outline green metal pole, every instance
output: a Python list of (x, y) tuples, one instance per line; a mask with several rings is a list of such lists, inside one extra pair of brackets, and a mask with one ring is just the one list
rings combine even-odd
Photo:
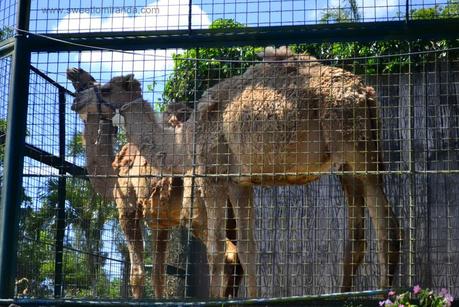
[[(25, 140), (27, 110), (29, 86), (30, 52), (27, 45), (27, 37), (22, 33), (17, 33), (15, 39), (15, 45), (11, 70), (10, 94), (8, 108), (8, 125), (7, 129), (4, 168), (4, 183), (2, 189), (0, 209), (0, 299), (12, 298), (14, 294), (16, 267), (18, 224), (21, 200), (22, 180)], [(18, 3), (17, 20), (17, 28), (24, 30), (28, 30), (29, 17), (30, 11), (30, 0), (20, 0)]]
[[(64, 168), (60, 168), (59, 172), (58, 187), (58, 202), (56, 210), (56, 217), (57, 221), (55, 245), (55, 268), (54, 297), (59, 298), (63, 296), (63, 291), (64, 287), (63, 282), (63, 251), (65, 231), (65, 212), (66, 190), (66, 171)], [(65, 161), (65, 151), (66, 147), (65, 140), (65, 104), (66, 102), (65, 91), (59, 87), (59, 157), (61, 160), (61, 165), (63, 165)]]

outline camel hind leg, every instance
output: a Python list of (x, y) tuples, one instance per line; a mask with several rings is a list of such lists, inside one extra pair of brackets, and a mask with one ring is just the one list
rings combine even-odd
[(348, 175), (344, 175), (339, 177), (348, 202), (348, 228), (349, 234), (347, 242), (345, 244), (343, 270), (343, 278), (341, 292), (348, 292), (352, 290), (353, 282), (358, 268), (363, 260), (366, 247), (364, 223), (364, 208), (363, 185), (359, 178)]
[(211, 297), (215, 298), (224, 297), (225, 293), (224, 278), (224, 264), (226, 239), (225, 220), (225, 212), (226, 198), (224, 189), (215, 187), (205, 186), (204, 191), (205, 206), (207, 211), (208, 228), (207, 245), (206, 243), (208, 260), (210, 271), (210, 291)]
[(389, 203), (383, 190), (383, 183), (382, 176), (376, 172), (382, 169), (378, 153), (374, 150), (368, 150), (357, 151), (355, 147), (351, 146), (344, 150), (346, 162), (352, 172), (364, 172), (355, 177), (362, 182), (363, 197), (376, 233), (378, 257), (380, 272), (379, 287), (386, 288), (392, 285), (394, 275), (397, 267), (400, 254), (402, 238), (402, 231), (395, 215)]
[(225, 296), (224, 275), (226, 233), (225, 224), (225, 217), (227, 194), (227, 184), (221, 181), (204, 178), (196, 178), (193, 185), (191, 178), (184, 177), (184, 187), (183, 204), (180, 216), (181, 224), (185, 226), (190, 225), (190, 220), (195, 235), (205, 242), (209, 267), (209, 288), (210, 296), (214, 298), (219, 298)]
[(258, 293), (256, 278), (256, 263), (257, 251), (253, 233), (255, 229), (255, 218), (253, 204), (253, 187), (243, 187), (232, 183), (229, 187), (229, 197), (234, 211), (237, 228), (237, 251), (246, 280), (247, 291), (248, 297), (252, 298), (257, 297)]
[(226, 288), (225, 293), (225, 297), (237, 297), (240, 283), (242, 279), (244, 273), (238, 256), (237, 247), (237, 224), (235, 218), (233, 207), (229, 200), (227, 204), (226, 237), (227, 235), (226, 244), (225, 260), (224, 277), (224, 284)]
[(378, 175), (368, 175), (361, 178), (364, 185), (364, 195), (371, 219), (376, 232), (377, 240), (379, 264), (380, 264), (380, 288), (387, 288), (392, 286), (393, 280), (398, 263), (401, 249), (402, 235), (402, 231), (395, 215), (387, 200), (382, 188), (382, 176)]

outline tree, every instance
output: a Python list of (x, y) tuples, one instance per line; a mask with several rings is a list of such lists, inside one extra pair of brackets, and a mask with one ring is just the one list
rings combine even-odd
[[(104, 277), (103, 267), (105, 262), (106, 253), (102, 252), (103, 245), (102, 236), (105, 223), (110, 220), (114, 219), (116, 215), (116, 210), (114, 205), (103, 201), (93, 190), (89, 181), (79, 178), (68, 178), (66, 181), (66, 228), (71, 230), (74, 236), (74, 247), (81, 250), (79, 261), (70, 261), (66, 264), (64, 264), (66, 284), (78, 285), (80, 288), (92, 291), (92, 295), (95, 296), (107, 294), (106, 292), (107, 288), (98, 286)], [(49, 179), (46, 190), (42, 197), (43, 201), (42, 209), (47, 208), (56, 208), (58, 203), (58, 180), (54, 179)], [(84, 158), (84, 148), (82, 134), (76, 134), (70, 141), (68, 147), (68, 151), (72, 156)], [(77, 269), (83, 264), (87, 270), (84, 271)], [(70, 274), (71, 270), (79, 274)], [(67, 289), (67, 291), (77, 291), (74, 289)], [(51, 228), (55, 229), (54, 221)], [(77, 256), (67, 252), (72, 257)]]
[[(103, 251), (102, 233), (107, 222), (114, 219), (116, 212), (115, 206), (104, 202), (92, 189), (89, 181), (81, 178), (67, 178), (66, 183), (65, 227), (67, 231), (67, 236), (73, 239), (64, 243), (63, 257), (64, 285), (65, 294), (75, 297), (103, 296), (115, 297), (115, 292), (119, 294), (119, 282), (115, 291), (104, 269), (106, 255)], [(21, 216), (19, 228), (19, 237), (20, 241), (18, 255), (18, 278), (28, 280), (27, 285), (27, 295), (42, 297), (51, 296), (54, 284), (55, 258), (55, 236), (57, 224), (55, 216), (59, 195), (59, 181), (55, 178), (50, 178), (34, 207), (31, 202), (24, 202), (21, 208)], [(84, 157), (84, 150), (81, 135), (75, 135), (69, 143), (68, 151), (71, 155)], [(26, 286), (21, 286), (20, 293)]]
[[(199, 99), (206, 89), (214, 85), (223, 79), (243, 73), (251, 63), (243, 61), (256, 59), (255, 48), (251, 47), (234, 47), (230, 48), (220, 48), (190, 49), (181, 54), (177, 54), (173, 56), (174, 65), (172, 74), (166, 82), (163, 97), (165, 104), (172, 102), (186, 102), (190, 107), (194, 106), (194, 101)], [(210, 29), (233, 29), (244, 28), (243, 24), (237, 22), (230, 19), (217, 19), (210, 25)], [(227, 60), (229, 60), (236, 60), (233, 62)]]
[(326, 13), (321, 18), (322, 22), (336, 22), (340, 23), (353, 22), (358, 22), (361, 18), (360, 14), (356, 0), (348, 0), (349, 7), (341, 7), (328, 9)]
[[(407, 70), (410, 64), (415, 66), (424, 64), (435, 59), (446, 57), (446, 53), (420, 53), (426, 51), (443, 50), (449, 48), (459, 47), (459, 40), (446, 40), (432, 41), (418, 40), (409, 42), (396, 40), (389, 40), (364, 43), (349, 42), (339, 43), (303, 44), (293, 46), (294, 51), (300, 53), (305, 52), (322, 59), (339, 60), (346, 60), (341, 62), (348, 70), (352, 70), (356, 73), (364, 73), (373, 74), (377, 73), (402, 72)], [(423, 8), (410, 11), (410, 18), (415, 20), (424, 19), (446, 18), (459, 17), (459, 0), (449, 0), (445, 6), (437, 5), (431, 8)], [(322, 20), (323, 23), (343, 22), (356, 22), (361, 21), (357, 6), (355, 1), (348, 0), (349, 5), (344, 7), (336, 8), (323, 15)], [(382, 55), (394, 55), (393, 57), (375, 58)], [(367, 58), (363, 60), (351, 60), (356, 57)], [(457, 54), (457, 50), (452, 52)]]
[(4, 26), (1, 30), (0, 28), (0, 41), (8, 38), (13, 36), (14, 32), (12, 28)]
[[(420, 40), (411, 42), (393, 40), (364, 43), (347, 42), (343, 43), (330, 43), (302, 44), (291, 46), (296, 53), (308, 53), (321, 59), (340, 60), (343, 66), (347, 69), (361, 74), (366, 73), (370, 74), (406, 71), (410, 64), (421, 65), (435, 58), (447, 56), (443, 53), (435, 54), (421, 54), (407, 55), (410, 53), (459, 47), (459, 40), (424, 41)], [(173, 55), (174, 64), (173, 71), (166, 83), (163, 95), (164, 104), (174, 101), (179, 102), (186, 102), (190, 107), (194, 107), (194, 101), (198, 100), (206, 89), (226, 78), (243, 73), (247, 67), (251, 65), (250, 61), (256, 59), (256, 47), (238, 47), (236, 48), (210, 48), (190, 49), (181, 54)], [(321, 18), (322, 23), (349, 23), (361, 21), (361, 15), (356, 0), (347, 0), (348, 5), (329, 9)], [(459, 17), (459, 0), (449, 0), (446, 5), (414, 10), (410, 12), (411, 19), (425, 19)], [(243, 28), (244, 25), (229, 19), (218, 19), (211, 24), (210, 29), (234, 29)], [(375, 58), (382, 55), (395, 55), (392, 57)], [(364, 60), (352, 60), (356, 58), (367, 58)]]
[[(20, 210), (19, 227), (19, 238), (20, 242), (17, 255), (18, 277), (19, 280), (27, 281), (27, 285), (19, 284), (19, 290), (24, 290), (31, 291), (45, 295), (47, 291), (46, 287), (41, 287), (41, 283), (36, 280), (44, 281), (47, 278), (43, 277), (36, 278), (36, 275), (42, 263), (50, 260), (49, 255), (52, 255), (50, 246), (45, 244), (38, 249), (36, 242), (49, 242), (49, 237), (47, 232), (43, 231), (46, 226), (45, 220), (42, 212), (38, 212), (33, 209), (32, 198), (26, 195), (24, 188), (22, 188), (22, 204)], [(5, 154), (5, 145), (3, 142), (0, 146), (0, 194), (3, 177), (2, 173)], [(7, 130), (7, 121), (4, 119), (0, 119), (0, 137), (5, 138)], [(21, 291), (17, 294), (21, 295)]]

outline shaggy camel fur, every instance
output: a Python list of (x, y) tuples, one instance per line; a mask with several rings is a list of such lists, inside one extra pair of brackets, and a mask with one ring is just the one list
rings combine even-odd
[[(377, 114), (376, 96), (373, 88), (365, 85), (358, 76), (339, 68), (324, 65), (311, 56), (294, 56), (289, 50), (275, 54), (276, 61), (259, 63), (249, 67), (244, 74), (224, 80), (207, 90), (199, 101), (198, 110), (178, 129), (167, 129), (160, 126), (149, 103), (140, 98), (140, 83), (131, 76), (125, 77), (124, 83), (110, 83), (103, 86), (106, 101), (112, 106), (103, 110), (109, 115), (113, 115), (113, 109), (118, 109), (125, 119), (127, 139), (137, 145), (142, 154), (153, 167), (174, 175), (184, 175), (184, 207), (181, 214), (184, 220), (199, 221), (206, 213), (208, 231), (206, 244), (211, 277), (211, 297), (223, 296), (223, 261), (225, 246), (225, 209), (227, 196), (233, 205), (237, 227), (238, 255), (247, 279), (248, 296), (257, 297), (256, 272), (256, 250), (253, 234), (255, 216), (252, 201), (252, 185), (306, 184), (319, 178), (321, 174), (333, 172), (339, 175), (349, 206), (349, 231), (344, 260), (342, 290), (347, 292), (352, 286), (352, 279), (363, 259), (366, 244), (364, 236), (364, 208), (367, 207), (376, 233), (381, 287), (391, 285), (398, 261), (401, 245), (402, 231), (382, 188), (383, 179), (379, 173), (383, 168), (378, 146), (379, 120)], [(83, 105), (94, 110), (97, 100), (95, 90), (85, 90), (78, 95), (74, 105)], [(117, 93), (125, 88), (135, 98), (127, 104)], [(204, 202), (205, 211), (192, 204)], [(197, 176), (188, 176), (191, 169)]]
[[(113, 141), (115, 137), (115, 130), (111, 121), (104, 118), (102, 114), (96, 114), (79, 109), (79, 114), (85, 125), (83, 136), (86, 146), (87, 169), (91, 183), (96, 192), (104, 196), (105, 201), (115, 201), (119, 212), (119, 220), (127, 241), (131, 265), (130, 282), (134, 298), (142, 297), (145, 280), (145, 274), (143, 257), (144, 253), (141, 224), (144, 219), (152, 231), (153, 240), (156, 244), (153, 248), (153, 254), (154, 264), (152, 280), (156, 297), (164, 297), (165, 255), (167, 247), (168, 232), (171, 228), (180, 224), (179, 219), (183, 194), (183, 179), (176, 177), (169, 177), (158, 179), (159, 171), (149, 167), (147, 162), (140, 154), (136, 146), (130, 143), (126, 144), (114, 158)], [(240, 272), (236, 247), (231, 240), (227, 240), (226, 245), (227, 251), (225, 259), (225, 274), (226, 296), (236, 295), (242, 276), (235, 276), (235, 271)], [(171, 103), (160, 120), (164, 123), (173, 126), (178, 126), (190, 116), (190, 110), (184, 105), (180, 103)], [(98, 86), (94, 78), (88, 73), (81, 69), (70, 69), (67, 74), (77, 92), (91, 87)], [(228, 238), (235, 240), (234, 228), (228, 230)]]

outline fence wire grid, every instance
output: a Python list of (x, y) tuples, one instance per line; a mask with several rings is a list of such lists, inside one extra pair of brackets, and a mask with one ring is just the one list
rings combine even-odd
[[(455, 202), (455, 182), (457, 175), (457, 62), (454, 51), (441, 51), (445, 56), (438, 58), (439, 52), (424, 53), (424, 63), (401, 68), (395, 73), (368, 73), (366, 60), (333, 61), (332, 67), (364, 72), (360, 76), (367, 86), (373, 86), (378, 99), (381, 122), (379, 151), (383, 156), (384, 191), (399, 223), (405, 231), (404, 243), (395, 278), (396, 286), (407, 286), (408, 277), (408, 241), (414, 241), (414, 266), (411, 279), (437, 288), (446, 287), (456, 292), (457, 260), (457, 231), (454, 221), (458, 214)], [(305, 186), (268, 187), (276, 183), (272, 176), (259, 182), (254, 189), (253, 205), (255, 218), (256, 264), (257, 286), (262, 297), (275, 297), (336, 292), (340, 290), (343, 274), (344, 248), (347, 238), (349, 213), (339, 179), (346, 172), (338, 169), (318, 172), (320, 179)], [(105, 202), (96, 194), (87, 180), (67, 174), (63, 280), (65, 297), (121, 297), (129, 294), (129, 258), (114, 204)], [(59, 172), (54, 168), (26, 157), (24, 172), (24, 202), (22, 214), (18, 272), (18, 295), (49, 296), (53, 289), (56, 223), (55, 215)], [(53, 155), (59, 155), (58, 90), (33, 72), (30, 79), (30, 95), (27, 143)], [(378, 288), (377, 238), (370, 217), (365, 212), (364, 225), (367, 248), (362, 264), (356, 273), (353, 290)], [(66, 161), (82, 167), (87, 164), (86, 151), (95, 140), (81, 143), (83, 124), (70, 108), (73, 97), (67, 95), (65, 130)], [(178, 211), (167, 211), (167, 207), (149, 208), (146, 200), (142, 198), (149, 227), (140, 227), (133, 241), (145, 240), (145, 250), (139, 253), (151, 264), (151, 251), (159, 242), (152, 242), (150, 229), (178, 227)], [(151, 185), (158, 179), (164, 180), (171, 171), (167, 166), (155, 172), (138, 169), (132, 164), (120, 164), (132, 168), (129, 172), (121, 168), (118, 179), (121, 190), (144, 190), (136, 193), (152, 193)], [(68, 67), (78, 66), (79, 55), (68, 54), (34, 55), (33, 65), (52, 75), (53, 65)], [(205, 253), (198, 255), (192, 260), (184, 254), (183, 247), (169, 248), (167, 265), (186, 271), (187, 263), (194, 261), (198, 268), (204, 268)], [(158, 115), (164, 101), (154, 98), (160, 95), (159, 90), (152, 89), (150, 77), (144, 77), (142, 92)], [(98, 165), (89, 172), (88, 178), (108, 180), (112, 175), (100, 161), (108, 157), (96, 157)], [(139, 156), (132, 148), (122, 150), (127, 134), (122, 135), (113, 148), (122, 152), (129, 161)], [(407, 235), (411, 196), (414, 203), (414, 231), (411, 238)], [(166, 239), (178, 245), (189, 238), (180, 230)], [(164, 272), (164, 276), (178, 283), (171, 291), (183, 287), (183, 278)], [(180, 196), (183, 180), (171, 181), (173, 193)], [(234, 180), (235, 175), (209, 174), (210, 179)], [(165, 126), (178, 124), (168, 117), (163, 124), (164, 133), (172, 133)], [(154, 296), (148, 277), (145, 286), (145, 295)], [(279, 64), (246, 61), (247, 66), (257, 65), (266, 66)], [(90, 125), (87, 118), (86, 129), (99, 131), (99, 123)], [(105, 190), (111, 193), (110, 184), (94, 181)], [(105, 73), (101, 72), (92, 76), (102, 81)], [(245, 294), (245, 277), (239, 295)], [(197, 67), (200, 60), (187, 60)], [(54, 71), (56, 77), (62, 77), (64, 72)], [(257, 99), (249, 99), (246, 103), (255, 104)], [(392, 56), (392, 60), (399, 61), (401, 56)], [(195, 82), (211, 82), (206, 78)], [(242, 64), (230, 61), (229, 66)], [(283, 176), (284, 172), (276, 171), (276, 175)], [(374, 58), (379, 62), (388, 58)], [(157, 87), (161, 80), (155, 77)], [(342, 84), (335, 85), (341, 91)], [(62, 84), (70, 87), (69, 81)], [(413, 154), (408, 154), (411, 145)], [(287, 125), (283, 120), (280, 127)]]
[[(129, 31), (207, 29), (213, 21), (219, 19), (231, 19), (250, 27), (309, 25), (338, 22), (368, 22), (431, 18), (440, 16), (431, 11), (429, 15), (420, 14), (415, 12), (424, 9), (429, 10), (433, 7), (444, 8), (452, 1), (429, 1), (421, 0), (409, 1), (395, 0), (377, 1), (371, 0), (347, 1), (249, 0), (242, 1), (226, 0), (217, 1), (213, 0), (195, 1), (188, 1), (176, 0), (107, 2), (103, 0), (91, 1), (81, 1), (73, 4), (56, 1), (45, 1), (32, 1), (30, 22), (31, 30), (40, 33), (50, 33), (114, 31)], [(440, 15), (444, 18), (457, 16), (457, 12), (453, 10), (446, 10)]]
[[(158, 49), (123, 51), (97, 49), (78, 52), (32, 52), (30, 73), (25, 155), (19, 229), (15, 297), (87, 299), (251, 297), (274, 298), (421, 285), (435, 289), (447, 288), (452, 295), (459, 296), (459, 205), (459, 156), (459, 48), (457, 40), (428, 41), (383, 41), (364, 43), (293, 44), (285, 47), (247, 46), (226, 48)], [(72, 7), (69, 3), (31, 1), (30, 32), (44, 34), (94, 32), (260, 27), (458, 17), (458, 1), (192, 1), (161, 0), (107, 5), (104, 1), (81, 1)], [(0, 173), (2, 177), (9, 91), (11, 58), (0, 58)], [(0, 4), (0, 23), (4, 39), (12, 36), (7, 27), (14, 25), (15, 1)]]

